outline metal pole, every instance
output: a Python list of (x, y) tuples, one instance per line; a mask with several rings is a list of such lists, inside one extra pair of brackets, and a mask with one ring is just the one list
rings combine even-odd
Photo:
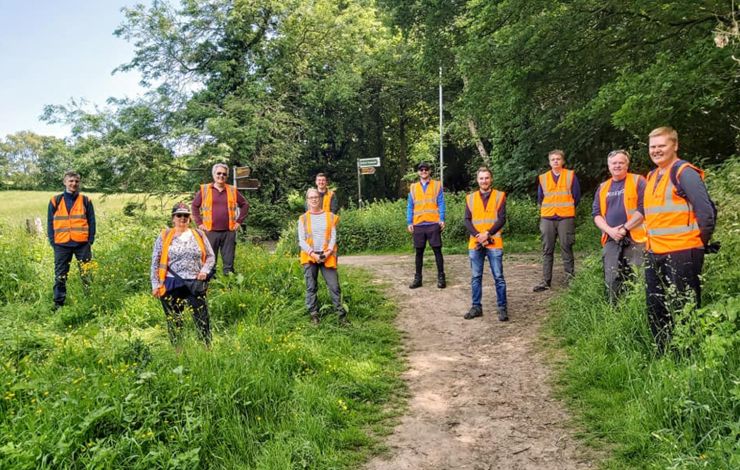
[(359, 162), (358, 160), (357, 165), (357, 171), (358, 191), (358, 208), (362, 208), (361, 187), (361, 174)]
[(443, 145), (443, 99), (442, 76), (442, 67), (439, 67), (439, 163), (439, 169), (440, 183), (443, 189), (444, 187), (443, 178), (444, 168)]

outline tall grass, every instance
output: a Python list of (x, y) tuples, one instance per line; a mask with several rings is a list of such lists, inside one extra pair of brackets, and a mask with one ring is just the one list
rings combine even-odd
[[(184, 352), (179, 356), (168, 342), (162, 308), (150, 294), (148, 275), (151, 248), (160, 224), (154, 220), (107, 214), (94, 247), (93, 282), (86, 296), (74, 266), (70, 274), (68, 305), (56, 313), (51, 312), (52, 252), (44, 238), (34, 238), (5, 225), (0, 251), (0, 468), (266, 468), (354, 468), (379, 445), (375, 435), (386, 432), (401, 387), (398, 333), (392, 328), (393, 308), (360, 273), (341, 271), (344, 298), (353, 327), (339, 328), (335, 316), (327, 316), (318, 329), (309, 327), (303, 304), (303, 280), (296, 259), (271, 256), (259, 248), (238, 246), (236, 276), (215, 279), (208, 294), (215, 345), (208, 352), (197, 340), (191, 320), (187, 322)], [(322, 288), (319, 301), (330, 306), (328, 295)]]
[[(407, 251), (412, 249), (411, 236), (407, 231), (406, 218), (406, 199), (393, 201), (375, 201), (359, 209), (342, 210), (338, 233), (338, 243), (343, 253), (381, 252)], [(503, 232), (505, 249), (510, 252), (519, 252), (539, 250), (539, 212), (534, 200), (520, 197), (507, 197), (507, 221)], [(464, 225), (465, 203), (465, 192), (445, 194), (446, 210), (446, 227), (442, 235), (445, 252), (467, 253), (468, 233)], [(577, 250), (594, 249), (598, 246), (599, 233), (591, 220), (591, 196), (586, 195), (578, 208)], [(279, 252), (294, 253), (297, 249), (296, 222), (292, 222), (283, 230), (278, 247)]]
[(551, 333), (560, 338), (569, 356), (560, 375), (561, 387), (586, 429), (586, 435), (595, 441), (615, 444), (613, 458), (603, 465), (607, 468), (740, 468), (740, 295), (740, 215), (733, 209), (737, 203), (736, 189), (740, 183), (740, 159), (735, 159), (710, 174), (709, 189), (719, 208), (719, 223), (715, 238), (723, 242), (720, 254), (707, 256), (704, 272), (703, 308), (693, 312), (688, 309), (679, 316), (672, 352), (662, 357), (657, 357), (646, 319), (644, 285), (641, 278), (622, 302), (614, 309), (605, 302), (601, 261), (597, 256), (588, 257), (572, 288), (555, 302), (556, 314), (551, 322)]

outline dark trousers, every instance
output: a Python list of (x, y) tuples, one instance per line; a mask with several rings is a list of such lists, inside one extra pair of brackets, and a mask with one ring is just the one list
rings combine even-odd
[(331, 297), (335, 310), (341, 318), (346, 314), (341, 302), (341, 292), (338, 277), (338, 273), (336, 268), (326, 268), (324, 264), (310, 263), (302, 264), (306, 286), (305, 304), (310, 314), (317, 314), (319, 310), (317, 297), (318, 285), (318, 273), (320, 271), (325, 281)]
[[(423, 261), (425, 247), (415, 248), (415, 278), (422, 279)], [(436, 265), (437, 267), (438, 277), (445, 277), (444, 268), (444, 261), (441, 246), (433, 247), (432, 248), (435, 258)]]
[(663, 353), (671, 340), (674, 323), (673, 313), (679, 312), (690, 302), (695, 302), (696, 307), (700, 307), (701, 301), (701, 285), (699, 277), (703, 268), (704, 254), (703, 249), (691, 249), (673, 252), (668, 254), (648, 254), (646, 270), (646, 296), (648, 319), (649, 325), (657, 346), (659, 353)]
[(73, 256), (77, 259), (82, 281), (84, 286), (89, 285), (90, 277), (82, 264), (91, 261), (92, 257), (91, 245), (87, 242), (86, 244), (73, 247), (54, 245), (55, 282), (53, 288), (54, 302), (58, 305), (64, 305), (66, 298), (66, 284), (70, 266)]
[(615, 304), (623, 292), (624, 282), (635, 274), (637, 268), (643, 265), (644, 253), (644, 244), (638, 244), (628, 239), (621, 242), (617, 242), (609, 238), (606, 242), (602, 250), (602, 256), (604, 271), (604, 276), (607, 293), (607, 297), (611, 304)]
[(568, 277), (574, 277), (574, 263), (573, 246), (575, 242), (575, 219), (571, 218), (556, 220), (541, 218), (540, 220), (541, 242), (543, 254), (543, 278), (544, 282), (550, 285), (552, 280), (552, 273), (555, 243), (557, 238), (560, 244), (561, 254), (565, 272)]
[(206, 345), (210, 345), (211, 341), (211, 336), (206, 296), (196, 296), (192, 295), (186, 286), (180, 286), (168, 292), (160, 299), (166, 316), (169, 337), (172, 344), (177, 345), (180, 339), (183, 322), (183, 313), (188, 306), (191, 308), (194, 322), (200, 339), (204, 341)]
[[(236, 231), (208, 231), (206, 235), (215, 255), (217, 261), (219, 253), (221, 252), (223, 273), (228, 274), (234, 272), (234, 265), (236, 241)], [(215, 274), (216, 268), (216, 263), (214, 266), (211, 275)]]

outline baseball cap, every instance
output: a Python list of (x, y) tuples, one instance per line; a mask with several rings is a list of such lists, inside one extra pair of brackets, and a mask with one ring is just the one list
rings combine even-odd
[(425, 162), (422, 162), (417, 165), (417, 170), (419, 170), (423, 168), (430, 169), (431, 167), (429, 163)]
[(172, 211), (172, 215), (181, 214), (185, 214), (190, 215), (191, 211), (189, 206), (183, 202), (178, 202), (173, 206)]

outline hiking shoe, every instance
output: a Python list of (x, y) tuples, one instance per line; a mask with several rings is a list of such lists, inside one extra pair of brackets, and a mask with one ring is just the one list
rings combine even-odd
[(446, 279), (444, 274), (440, 274), (442, 275), (438, 275), (437, 287), (441, 289), (446, 288)]
[(314, 312), (313, 311), (310, 315), (311, 321), (312, 324), (317, 326), (320, 322), (320, 319), (318, 313)]
[(537, 285), (533, 288), (533, 292), (542, 292), (550, 289), (550, 283), (544, 282), (544, 281)]
[(422, 281), (421, 277), (415, 277), (411, 284), (409, 286), (410, 289), (414, 289), (418, 288), (422, 286)]
[(504, 322), (502, 321), (507, 321), (509, 320), (508, 316), (507, 309), (506, 307), (499, 307), (498, 312), (498, 320)]
[(468, 319), (467, 320), (482, 316), (483, 315), (482, 311), (482, 307), (474, 306), (464, 315), (464, 319)]

